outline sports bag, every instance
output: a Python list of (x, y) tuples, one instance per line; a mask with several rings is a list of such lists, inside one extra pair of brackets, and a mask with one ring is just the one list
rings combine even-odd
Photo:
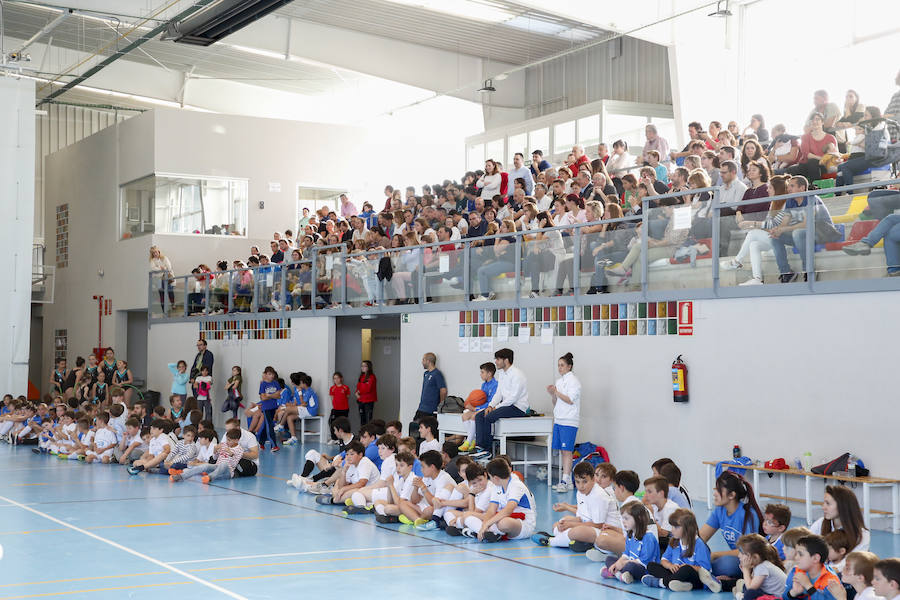
[(448, 396), (439, 405), (438, 412), (443, 414), (448, 413), (462, 413), (464, 410), (464, 403), (463, 399), (457, 396)]
[[(838, 457), (825, 463), (812, 467), (811, 472), (816, 474), (825, 475), (830, 475), (848, 471), (850, 454), (851, 453), (847, 452)], [(869, 475), (869, 471), (857, 461), (856, 472), (856, 476), (864, 477)]]

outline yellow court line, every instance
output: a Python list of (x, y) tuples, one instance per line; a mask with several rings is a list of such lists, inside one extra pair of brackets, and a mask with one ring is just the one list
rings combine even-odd
[(0, 597), (0, 600), (13, 600), (31, 598), (58, 596), (99, 592), (123, 590), (155, 587), (172, 586), (196, 583), (191, 581), (180, 581), (182, 582), (158, 583), (127, 586), (100, 588), (54, 592), (12, 596), (8, 596)]
[(487, 558), (459, 561), (423, 563), (402, 565), (389, 565), (326, 570), (260, 575), (213, 579), (212, 581), (220, 582), (268, 578), (338, 573), (383, 570), (388, 570), (437, 566), (444, 566), (490, 562), (502, 560), (498, 558)]
[(131, 481), (131, 478), (122, 478), (124, 479), (97, 481), (87, 481), (65, 482), (49, 482), (27, 483), (10, 484), (10, 487), (44, 486), (55, 486), (59, 485), (61, 486), (90, 485)]
[[(215, 519), (206, 519), (138, 524), (108, 525), (90, 527), (86, 527), (87, 530), (96, 530), (122, 528), (134, 528), (160, 526), (167, 526), (189, 524), (228, 522), (247, 520), (259, 520), (283, 518), (288, 519), (292, 519), (305, 518), (313, 515), (302, 513), (301, 514), (279, 515), (244, 517), (238, 517)], [(38, 533), (68, 531), (66, 528), (49, 528), (47, 529), (42, 529), (18, 531), (0, 532), (0, 535), (20, 535)]]

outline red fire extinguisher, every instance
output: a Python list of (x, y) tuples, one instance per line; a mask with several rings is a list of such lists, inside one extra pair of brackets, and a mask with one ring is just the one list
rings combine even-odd
[(672, 364), (673, 401), (678, 402), (688, 402), (689, 399), (687, 378), (688, 370), (686, 365), (681, 358), (682, 354), (678, 356)]

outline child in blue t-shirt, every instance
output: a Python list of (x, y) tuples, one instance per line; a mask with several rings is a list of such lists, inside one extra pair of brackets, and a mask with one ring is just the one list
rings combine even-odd
[[(754, 494), (752, 485), (741, 476), (731, 471), (726, 470), (717, 478), (713, 492), (713, 499), (716, 506), (700, 531), (701, 538), (707, 543), (717, 530), (720, 530), (729, 550), (712, 553), (712, 576), (716, 577), (722, 575), (732, 578), (738, 578), (742, 575), (738, 557), (737, 541), (742, 535), (752, 533), (761, 533), (761, 513)], [(704, 577), (703, 581), (709, 585)]]
[(699, 576), (699, 569), (711, 570), (711, 554), (708, 546), (699, 536), (699, 528), (694, 514), (689, 509), (679, 508), (670, 515), (669, 522), (672, 528), (668, 545), (659, 562), (652, 562), (647, 565), (648, 574), (642, 577), (641, 581), (649, 587), (667, 588), (673, 591), (686, 591), (703, 589), (703, 584)]
[[(283, 386), (274, 368), (268, 365), (264, 370), (259, 389), (260, 402), (258, 406), (263, 415), (265, 426), (259, 430), (264, 432), (271, 444), (273, 453), (280, 450), (277, 439), (274, 419), (282, 394)], [(260, 438), (258, 432), (257, 436), (261, 448), (265, 448), (265, 438)]]
[(601, 576), (605, 578), (615, 578), (627, 584), (640, 580), (647, 572), (647, 564), (660, 561), (660, 551), (658, 539), (655, 533), (649, 531), (650, 521), (650, 513), (639, 501), (629, 501), (621, 509), (623, 527), (626, 533), (625, 550), (621, 557), (609, 556), (606, 560), (606, 567), (601, 571)]
[(299, 443), (296, 434), (296, 422), (298, 418), (317, 416), (319, 404), (318, 396), (311, 387), (312, 380), (310, 376), (303, 372), (291, 373), (290, 379), (294, 387), (293, 391), (286, 390), (290, 397), (285, 403), (278, 418), (279, 422), (277, 429), (282, 432), (286, 423), (290, 433), (290, 438), (283, 443), (287, 445), (295, 445)]
[(459, 452), (468, 452), (474, 449), (476, 444), (475, 438), (476, 434), (475, 415), (485, 409), (490, 403), (498, 387), (498, 381), (494, 378), (496, 371), (496, 366), (491, 361), (480, 365), (480, 374), (482, 381), (480, 388), (483, 396), (473, 391), (467, 400), (461, 417), (467, 428), (467, 439), (459, 448)]

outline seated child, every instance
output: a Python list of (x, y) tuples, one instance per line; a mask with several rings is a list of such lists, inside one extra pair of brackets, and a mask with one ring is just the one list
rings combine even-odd
[(291, 437), (285, 441), (285, 445), (295, 445), (299, 443), (296, 434), (296, 423), (299, 418), (317, 416), (319, 404), (318, 396), (311, 387), (312, 378), (304, 372), (290, 374), (290, 379), (294, 387), (291, 401), (285, 404), (283, 413), (279, 422), (280, 430), (283, 430), (286, 422)]
[(579, 462), (574, 469), (574, 478), (577, 491), (576, 498), (577, 506), (559, 501), (553, 505), (554, 512), (572, 512), (574, 516), (565, 516), (554, 524), (553, 533), (539, 532), (533, 535), (531, 539), (539, 545), (569, 548), (576, 552), (585, 552), (592, 547), (597, 536), (604, 525), (622, 526), (615, 499), (594, 480), (594, 469), (589, 462)]
[[(593, 548), (589, 549), (586, 554), (587, 558), (596, 562), (606, 562), (607, 558), (606, 553), (612, 553), (617, 556), (625, 551), (626, 537), (623, 531), (612, 526), (605, 526), (597, 536)], [(631, 501), (638, 502), (643, 507), (640, 499), (634, 495), (640, 485), (640, 479), (633, 470), (616, 471), (613, 482), (614, 494), (620, 508)], [(647, 513), (648, 525), (647, 530), (655, 536), (657, 535), (657, 528), (649, 509), (643, 508)]]
[(409, 502), (418, 497), (413, 486), (414, 475), (412, 471), (415, 460), (414, 455), (407, 451), (397, 452), (395, 459), (397, 468), (392, 481), (388, 483), (389, 498), (378, 497), (374, 501), (374, 507), (377, 523), (399, 523), (398, 517), (402, 510), (402, 503)]
[(812, 534), (808, 528), (804, 527), (798, 527), (787, 530), (782, 536), (783, 549), (785, 556), (783, 562), (785, 567), (785, 571), (788, 572), (795, 566), (795, 548), (799, 539)]
[(854, 600), (875, 600), (879, 599), (874, 590), (873, 585), (874, 568), (879, 559), (876, 555), (870, 552), (855, 551), (848, 554), (845, 561), (845, 567), (841, 575), (843, 583), (852, 587), (856, 593)]
[(377, 428), (372, 422), (362, 426), (357, 436), (359, 440), (363, 445), (365, 449), (365, 456), (375, 464), (376, 468), (380, 470), (382, 461), (376, 442), (378, 438)]
[[(19, 444), (37, 444), (39, 432), (42, 430), (41, 425), (44, 419), (39, 413), (38, 408), (31, 404), (27, 404), (24, 409), (25, 419), (20, 426), (14, 429), (15, 437), (12, 443)], [(43, 406), (45, 413), (47, 408), (45, 404)]]
[(68, 455), (58, 454), (60, 458), (72, 460), (85, 460), (86, 453), (91, 447), (93, 441), (94, 433), (90, 428), (90, 421), (86, 418), (81, 418), (76, 423), (76, 434), (69, 449)]
[(217, 446), (215, 450), (216, 460), (215, 466), (203, 464), (187, 468), (180, 474), (170, 475), (170, 481), (176, 482), (200, 475), (202, 483), (207, 484), (216, 479), (233, 478), (235, 469), (243, 454), (243, 450), (239, 443), (241, 438), (241, 428), (227, 430), (225, 437), (225, 441)]
[[(419, 518), (413, 520), (411, 514), (407, 512), (403, 513), (410, 518), (418, 529), (427, 530), (434, 530), (439, 523), (443, 523), (443, 516), (447, 509), (441, 502), (449, 499), (456, 486), (456, 481), (443, 468), (443, 458), (439, 451), (433, 450), (427, 450), (421, 457), (423, 477), (414, 481), (414, 485), (418, 490), (421, 499), (417, 507), (421, 510)], [(405, 522), (401, 515), (400, 521)]]
[(881, 559), (875, 564), (873, 573), (872, 584), (876, 595), (887, 600), (893, 600), (900, 595), (900, 559), (896, 558)]
[[(443, 514), (446, 525), (445, 531), (450, 536), (460, 536), (475, 537), (485, 519), (485, 514), (489, 508), (494, 489), (483, 466), (475, 462), (465, 463), (465, 468), (461, 468), (461, 472), (464, 476), (464, 481), (457, 485), (456, 490), (463, 494), (462, 499), (466, 501), (466, 506), (461, 507), (452, 494), (447, 502), (448, 510)], [(456, 503), (452, 506), (448, 503), (452, 501)]]
[(605, 560), (606, 566), (601, 572), (601, 576), (605, 578), (615, 578), (627, 584), (640, 579), (647, 574), (647, 565), (652, 562), (660, 562), (660, 550), (657, 535), (649, 530), (650, 520), (650, 512), (638, 501), (627, 501), (621, 509), (623, 527), (626, 533), (624, 552), (619, 557), (609, 556)]
[(148, 446), (148, 450), (128, 468), (128, 472), (133, 475), (142, 471), (159, 472), (164, 472), (163, 462), (170, 453), (174, 445), (170, 437), (167, 435), (166, 430), (172, 425), (171, 422), (161, 419), (155, 419), (150, 426), (150, 440)]
[(86, 451), (85, 456), (86, 462), (90, 463), (96, 461), (102, 462), (104, 464), (109, 464), (112, 459), (116, 446), (116, 434), (114, 429), (109, 426), (110, 414), (104, 411), (98, 414), (96, 421), (96, 428), (91, 448)]
[(677, 504), (668, 498), (670, 487), (669, 483), (663, 476), (655, 476), (644, 480), (645, 492), (643, 502), (652, 510), (653, 520), (657, 525), (660, 548), (668, 546), (668, 538), (671, 528), (668, 518), (673, 512), (679, 508)]
[(169, 475), (179, 474), (188, 467), (188, 463), (196, 458), (199, 453), (199, 448), (196, 442), (197, 436), (197, 429), (192, 425), (186, 425), (183, 431), (183, 439), (179, 441), (175, 444), (174, 448), (164, 462), (164, 466)]
[(823, 536), (829, 549), (829, 553), (827, 565), (830, 569), (840, 576), (844, 568), (845, 559), (847, 554), (850, 553), (855, 545), (846, 531), (842, 529), (836, 529)]
[(787, 576), (782, 598), (789, 600), (800, 598), (814, 600), (846, 600), (846, 592), (839, 578), (827, 568), (828, 547), (824, 539), (817, 535), (810, 535), (799, 538), (795, 546), (795, 565)]
[(758, 534), (747, 534), (738, 539), (736, 544), (739, 552), (739, 562), (742, 578), (736, 580), (724, 577), (713, 578), (709, 570), (701, 573), (701, 578), (712, 591), (723, 590), (733, 590), (736, 600), (754, 600), (762, 596), (779, 596), (784, 590), (786, 576), (781, 560), (774, 547), (764, 538)]
[(681, 480), (682, 474), (680, 469), (673, 461), (662, 465), (659, 469), (659, 474), (667, 480), (669, 484), (669, 489), (668, 498), (681, 508), (692, 509), (692, 503), (685, 489), (681, 485)]
[(641, 578), (642, 583), (650, 587), (667, 588), (673, 591), (682, 591), (699, 590), (704, 587), (699, 574), (701, 569), (711, 570), (711, 554), (708, 546), (699, 536), (699, 529), (695, 516), (689, 509), (679, 508), (669, 516), (669, 522), (672, 527), (667, 546), (659, 562), (651, 562), (647, 564), (648, 574)]
[(765, 507), (764, 514), (764, 519), (762, 527), (769, 543), (772, 544), (781, 559), (785, 559), (782, 537), (790, 525), (791, 515), (791, 511), (789, 507), (783, 504), (770, 504)]
[(345, 464), (342, 468), (342, 474), (335, 483), (331, 494), (324, 494), (316, 497), (316, 503), (343, 504), (352, 497), (354, 491), (373, 485), (378, 481), (380, 474), (377, 468), (372, 461), (365, 457), (365, 448), (361, 442), (354, 440), (347, 445), (345, 457)]
[(389, 433), (377, 438), (376, 446), (381, 462), (380, 473), (377, 481), (370, 485), (355, 491), (352, 495), (348, 507), (344, 512), (348, 514), (362, 514), (374, 512), (374, 501), (379, 500), (386, 503), (390, 497), (389, 486), (396, 472), (396, 462), (397, 438)]
[(611, 497), (615, 498), (614, 485), (614, 480), (617, 470), (613, 464), (609, 463), (599, 463), (594, 469), (594, 476), (595, 482), (599, 484)]
[[(116, 401), (118, 397), (114, 395), (112, 404), (109, 411), (110, 416), (109, 425), (112, 428), (116, 435), (116, 443), (118, 444), (121, 440), (125, 432), (125, 424), (128, 418), (127, 408), (121, 403)], [(124, 399), (124, 396), (120, 397)], [(116, 393), (114, 389), (114, 394)]]
[(398, 445), (398, 453), (404, 451), (408, 452), (413, 455), (414, 459), (413, 470), (413, 474), (418, 477), (422, 477), (423, 475), (421, 464), (418, 458), (418, 455), (416, 451), (417, 443), (414, 437), (405, 437), (399, 438)]
[(214, 459), (215, 449), (218, 444), (218, 439), (215, 431), (210, 429), (206, 429), (197, 433), (197, 456), (188, 462), (188, 467), (210, 464), (214, 464), (215, 458)]
[(439, 454), (442, 450), (442, 444), (438, 440), (438, 422), (436, 417), (432, 416), (425, 416), (420, 419), (419, 424), (419, 434), (422, 440), (419, 446), (419, 456), (424, 455), (427, 451), (436, 450)]
[(461, 417), (467, 428), (467, 436), (465, 441), (459, 448), (459, 452), (468, 452), (475, 449), (475, 414), (487, 408), (498, 386), (498, 381), (494, 378), (496, 371), (496, 365), (490, 361), (480, 365), (480, 375), (482, 382), (479, 390), (473, 390), (466, 399), (463, 412)]
[[(343, 461), (340, 455), (355, 438), (351, 428), (350, 422), (347, 417), (337, 417), (331, 424), (333, 434), (339, 441), (339, 456), (330, 456), (315, 450), (311, 450), (306, 453), (304, 467), (300, 474), (293, 474), (287, 484), (301, 491), (308, 491), (309, 486), (335, 475), (337, 467), (341, 465)], [(314, 469), (319, 469), (319, 472), (310, 478)]]
[(125, 432), (113, 453), (113, 458), (118, 464), (129, 465), (135, 460), (141, 457), (148, 447), (143, 438), (149, 435), (149, 428), (142, 428), (140, 422), (137, 418), (131, 417), (125, 422)]
[(403, 437), (402, 430), (402, 422), (395, 420), (386, 423), (385, 432), (395, 436), (398, 440)]
[(477, 536), (479, 540), (487, 542), (496, 542), (506, 537), (510, 539), (528, 539), (533, 534), (536, 522), (535, 503), (533, 495), (521, 480), (513, 475), (509, 462), (497, 456), (489, 462), (486, 469), (494, 488), (490, 505), (484, 516), (483, 522)]

